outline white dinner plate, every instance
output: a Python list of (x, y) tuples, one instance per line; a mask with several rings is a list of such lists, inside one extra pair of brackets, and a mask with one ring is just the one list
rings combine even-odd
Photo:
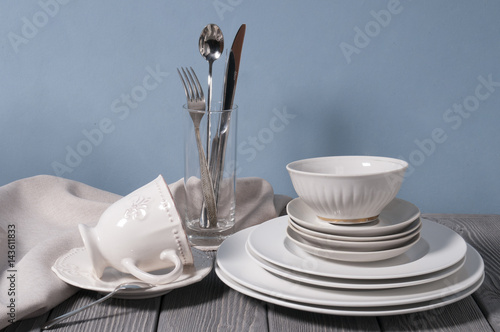
[(235, 234), (224, 241), (218, 251), (217, 258), (217, 265), (226, 276), (245, 287), (253, 290), (282, 300), (296, 302), (310, 305), (344, 307), (363, 307), (398, 306), (436, 300), (464, 291), (473, 287), (483, 278), (484, 266), (482, 259), (475, 249), (468, 245), (466, 260), (464, 266), (448, 277), (430, 283), (402, 288), (370, 290), (352, 290), (318, 287), (284, 279), (270, 273), (258, 265), (247, 253), (245, 249), (245, 244), (251, 231), (244, 231)]
[(356, 251), (360, 252), (388, 250), (398, 248), (405, 245), (419, 234), (419, 229), (412, 232), (407, 235), (392, 239), (380, 241), (366, 241), (362, 242), (356, 241), (345, 241), (329, 239), (309, 235), (309, 234), (298, 229), (293, 224), (289, 222), (287, 232), (291, 238), (297, 237), (305, 240), (313, 246), (325, 249), (344, 251)]
[(248, 255), (261, 267), (270, 272), (282, 277), (299, 282), (322, 287), (349, 289), (382, 289), (406, 287), (423, 284), (444, 278), (454, 273), (464, 265), (465, 261), (465, 257), (457, 263), (449, 267), (442, 270), (420, 276), (394, 279), (370, 280), (332, 278), (317, 276), (286, 269), (268, 262), (253, 254), (251, 250), (246, 246)]
[(460, 292), (447, 296), (438, 298), (434, 300), (404, 305), (394, 306), (362, 307), (355, 307), (355, 308), (335, 306), (321, 306), (301, 303), (292, 301), (288, 301), (271, 295), (258, 292), (243, 286), (226, 275), (220, 268), (216, 266), (215, 271), (218, 276), (226, 285), (239, 292), (248, 296), (270, 303), (294, 309), (324, 314), (351, 316), (383, 316), (405, 314), (419, 312), (438, 308), (458, 301), (468, 296), (477, 290), (483, 282), (484, 276), (470, 287)]
[[(69, 284), (81, 288), (106, 293), (113, 291), (115, 287), (122, 283), (127, 282), (138, 281), (138, 279), (128, 274), (123, 273), (111, 268), (106, 269), (101, 279), (96, 278), (93, 272), (91, 263), (85, 248), (75, 248), (58, 258), (52, 268), (53, 272), (62, 280)], [(211, 271), (213, 260), (203, 252), (193, 248), (192, 251), (194, 260), (194, 264), (190, 266), (185, 266), (182, 275), (177, 279), (169, 284), (159, 285), (149, 289), (128, 291), (127, 290), (121, 291), (113, 297), (128, 299), (141, 299), (154, 297), (163, 295), (174, 289), (186, 286), (197, 282), (201, 280)], [(165, 271), (157, 271), (151, 273), (165, 273)]]
[(283, 216), (271, 220), (257, 226), (253, 230), (248, 239), (248, 244), (252, 251), (261, 258), (271, 263), (288, 269), (319, 276), (338, 278), (357, 279), (390, 279), (410, 277), (431, 273), (441, 270), (457, 263), (464, 257), (467, 250), (467, 246), (464, 240), (456, 233), (447, 227), (425, 219), (421, 219), (422, 223), (421, 239), (405, 253), (393, 258), (380, 261), (364, 263), (353, 263), (329, 260), (306, 253), (286, 238), (287, 216)]
[(322, 239), (339, 241), (350, 242), (369, 242), (388, 241), (397, 239), (403, 237), (420, 230), (422, 228), (420, 217), (415, 220), (408, 226), (398, 233), (379, 236), (346, 236), (331, 234), (324, 233), (311, 230), (302, 226), (294, 221), (293, 219), (289, 218), (289, 224), (302, 233), (318, 239)]
[(375, 221), (367, 223), (352, 225), (332, 224), (318, 218), (310, 207), (300, 198), (296, 198), (287, 204), (287, 212), (291, 219), (302, 226), (320, 232), (348, 236), (377, 236), (397, 233), (405, 228), (421, 215), (417, 207), (409, 202), (396, 198), (385, 207)]

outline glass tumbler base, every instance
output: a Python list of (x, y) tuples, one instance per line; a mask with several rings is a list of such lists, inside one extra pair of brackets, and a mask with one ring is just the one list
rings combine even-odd
[(200, 223), (197, 219), (186, 222), (186, 230), (190, 244), (195, 247), (202, 249), (207, 249), (216, 250), (219, 245), (229, 236), (233, 234), (233, 230), (234, 222), (228, 222), (224, 220), (220, 220), (215, 228), (204, 228), (200, 227)]

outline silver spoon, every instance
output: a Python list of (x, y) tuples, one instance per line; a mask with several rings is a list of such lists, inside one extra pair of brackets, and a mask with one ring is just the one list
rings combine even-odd
[(122, 290), (135, 290), (146, 289), (154, 287), (154, 285), (148, 283), (140, 282), (130, 282), (128, 283), (123, 283), (117, 286), (112, 292), (101, 298), (95, 301), (73, 311), (69, 312), (47, 322), (42, 328), (42, 330), (47, 329), (51, 327), (55, 324), (63, 320), (89, 308), (96, 304), (103, 302), (110, 298), (118, 292)]
[[(213, 62), (221, 56), (224, 46), (224, 38), (221, 29), (215, 24), (208, 24), (202, 31), (199, 40), (199, 49), (200, 53), (209, 63), (208, 85), (207, 108), (207, 138), (206, 147), (207, 155), (209, 152), (210, 142), (210, 130), (211, 126), (210, 121), (210, 117), (212, 93), (212, 68)], [(206, 159), (209, 159), (208, 154)]]
[[(208, 24), (202, 31), (199, 40), (199, 49), (200, 53), (209, 63), (208, 85), (207, 108), (207, 135), (206, 146), (207, 160), (215, 157), (209, 155), (210, 147), (211, 114), (210, 113), (211, 109), (212, 89), (212, 68), (213, 62), (221, 56), (224, 48), (224, 38), (221, 29), (215, 24)], [(207, 224), (210, 227), (215, 227), (216, 223), (207, 222), (207, 210), (204, 205), (201, 212), (200, 221), (200, 227), (206, 227)]]

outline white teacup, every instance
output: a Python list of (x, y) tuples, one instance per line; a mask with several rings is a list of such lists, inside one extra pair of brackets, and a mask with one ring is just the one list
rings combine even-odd
[[(93, 228), (83, 224), (79, 224), (79, 230), (91, 259), (96, 277), (101, 278), (106, 267), (112, 267), (119, 271), (131, 274), (139, 279), (152, 284), (163, 284), (168, 283), (176, 279), (182, 274), (184, 265), (193, 264), (192, 254), (181, 219), (176, 208), (170, 191), (161, 174), (158, 178), (117, 201), (113, 204), (102, 214), (96, 227)], [(149, 272), (174, 267), (170, 272), (160, 275)]]

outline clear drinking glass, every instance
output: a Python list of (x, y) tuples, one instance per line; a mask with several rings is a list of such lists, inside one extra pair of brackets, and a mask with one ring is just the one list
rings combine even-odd
[[(236, 199), (235, 195), (236, 169), (237, 105), (229, 110), (215, 110), (210, 112), (210, 119), (211, 125), (209, 137), (207, 137), (207, 123), (208, 116), (205, 111), (189, 110), (185, 104), (183, 108), (184, 116), (184, 140), (185, 156), (184, 185), (186, 193), (186, 202), (183, 216), (185, 227), (190, 243), (195, 246), (216, 248), (225, 238), (233, 233), (235, 218)], [(217, 218), (217, 223), (207, 227), (203, 220), (206, 215), (200, 168), (200, 161), (196, 136), (192, 115), (204, 113), (200, 125), (200, 133), (203, 151), (207, 157), (210, 176), (213, 185), (216, 202)], [(207, 138), (209, 139), (209, 155), (206, 154), (207, 144)]]

